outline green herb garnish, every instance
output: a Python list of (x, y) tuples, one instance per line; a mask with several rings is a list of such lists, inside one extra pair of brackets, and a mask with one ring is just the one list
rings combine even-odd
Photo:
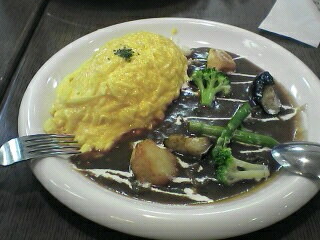
[(129, 62), (130, 61), (132, 56), (133, 56), (134, 52), (131, 48), (128, 48), (124, 46), (125, 47), (115, 50), (114, 49), (114, 54), (125, 59), (125, 60)]

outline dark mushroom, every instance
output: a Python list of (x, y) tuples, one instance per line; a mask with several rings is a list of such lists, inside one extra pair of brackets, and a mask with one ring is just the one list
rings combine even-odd
[(273, 86), (271, 86), (275, 84), (273, 78), (269, 72), (265, 71), (256, 76), (255, 80), (254, 80), (252, 89), (253, 101), (257, 104), (261, 106), (265, 112), (271, 115), (275, 115), (279, 113), (281, 107), (281, 103), (279, 98), (275, 92)]

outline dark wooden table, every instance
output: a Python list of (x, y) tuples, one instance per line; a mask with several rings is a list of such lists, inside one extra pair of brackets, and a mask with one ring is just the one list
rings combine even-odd
[[(97, 29), (109, 26), (114, 24), (131, 20), (154, 17), (189, 17), (217, 21), (237, 26), (259, 34), (272, 40), (290, 51), (303, 61), (320, 78), (320, 49), (310, 47), (289, 39), (258, 30), (258, 26), (268, 13), (275, 1), (271, 0), (258, 1), (254, 0), (152, 0), (144, 1), (126, 0), (0, 0), (0, 129), (0, 145), (11, 138), (17, 137), (17, 119), (19, 107), (24, 91), (33, 76), (45, 61), (60, 49), (74, 40)], [(136, 239), (131, 236), (100, 226), (78, 215), (67, 208), (49, 194), (35, 178), (26, 164), (22, 163), (18, 165), (0, 169), (0, 239)], [(306, 239), (313, 240), (320, 239), (320, 194), (317, 194), (311, 201), (291, 216), (271, 226), (261, 230), (235, 239)]]

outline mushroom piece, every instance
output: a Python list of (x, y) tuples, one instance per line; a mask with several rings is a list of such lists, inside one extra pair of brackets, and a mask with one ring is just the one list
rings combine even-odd
[(156, 185), (166, 185), (171, 179), (177, 175), (177, 158), (171, 152), (166, 149), (158, 147), (155, 142), (149, 139), (146, 139), (141, 142), (137, 143), (132, 153), (130, 161), (131, 167), (132, 170), (136, 179), (143, 183), (150, 183)]
[(263, 95), (261, 100), (261, 104), (265, 112), (271, 115), (275, 115), (279, 113), (280, 112), (281, 104), (279, 97), (276, 94), (274, 88), (270, 85), (267, 86), (266, 85), (263, 91)]
[(209, 138), (207, 137), (189, 137), (184, 135), (180, 135), (179, 134), (175, 135), (172, 135), (165, 139), (164, 141), (164, 145), (169, 148), (175, 151), (180, 153), (184, 153), (196, 156), (200, 156), (202, 154), (206, 153), (212, 144), (211, 143)]
[(208, 57), (207, 60), (207, 68), (214, 68), (218, 70), (219, 71), (226, 72), (230, 72), (235, 71), (236, 67), (236, 64), (232, 58), (226, 51), (218, 49), (212, 49), (212, 47), (209, 51)]
[(254, 80), (252, 89), (253, 101), (261, 106), (265, 112), (271, 115), (275, 115), (279, 113), (281, 107), (281, 103), (279, 98), (274, 90), (273, 85), (275, 84), (273, 78), (269, 72), (265, 71), (256, 76), (255, 80)]

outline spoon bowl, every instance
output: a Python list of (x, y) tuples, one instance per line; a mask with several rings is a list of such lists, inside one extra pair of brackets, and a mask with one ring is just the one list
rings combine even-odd
[(290, 142), (284, 143), (278, 145), (271, 150), (272, 157), (283, 167), (289, 171), (306, 177), (313, 178), (320, 178), (320, 144), (312, 142)]

